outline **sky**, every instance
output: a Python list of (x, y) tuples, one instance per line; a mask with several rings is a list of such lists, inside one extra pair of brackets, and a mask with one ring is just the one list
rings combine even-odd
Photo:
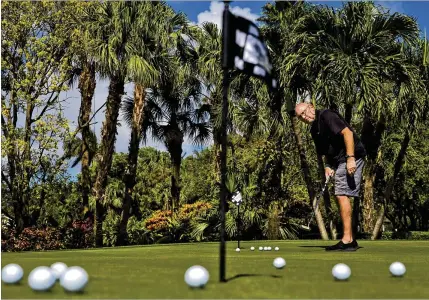
[[(167, 3), (178, 12), (180, 11), (186, 14), (191, 22), (199, 25), (207, 21), (215, 23), (220, 27), (223, 7), (223, 3), (218, 1), (167, 1)], [(426, 28), (429, 29), (429, 2), (423, 1), (377, 1), (375, 2), (387, 8), (392, 12), (399, 12), (414, 17), (417, 21), (422, 31)], [(231, 12), (251, 20), (255, 21), (261, 16), (262, 8), (267, 1), (231, 1), (230, 6)], [(80, 93), (75, 87), (62, 95), (69, 100), (67, 102), (66, 117), (72, 122), (76, 123), (79, 111), (80, 103)], [(122, 120), (122, 116), (120, 116), (117, 138), (115, 148), (116, 152), (128, 152), (128, 143), (130, 135), (130, 131), (127, 126)], [(108, 80), (97, 79), (97, 83), (94, 98), (94, 109), (96, 110), (105, 102), (108, 92)], [(99, 141), (102, 123), (104, 119), (104, 112), (102, 109), (93, 120), (96, 124), (93, 125)], [(186, 139), (183, 146), (183, 156), (191, 155), (202, 147), (195, 147), (190, 141)], [(311, 1), (314, 3), (321, 4), (337, 8), (341, 7), (343, 2), (339, 1)], [(144, 146), (152, 146), (162, 151), (166, 151), (165, 145), (149, 139)], [(133, 84), (127, 84), (125, 90), (127, 96), (133, 96)], [(69, 170), (70, 175), (75, 175), (80, 172), (80, 164), (74, 168)]]

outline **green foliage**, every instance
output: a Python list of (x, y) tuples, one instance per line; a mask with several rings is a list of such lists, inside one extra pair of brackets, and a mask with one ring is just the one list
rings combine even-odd
[(382, 233), (381, 238), (383, 240), (394, 240), (398, 239), (417, 240), (429, 240), (429, 231), (420, 231), (400, 232), (394, 232), (386, 231)]
[(138, 221), (136, 217), (134, 216), (133, 216), (129, 219), (127, 227), (128, 240), (130, 245), (135, 245), (148, 244), (153, 243), (150, 233), (147, 229), (145, 225), (145, 221)]

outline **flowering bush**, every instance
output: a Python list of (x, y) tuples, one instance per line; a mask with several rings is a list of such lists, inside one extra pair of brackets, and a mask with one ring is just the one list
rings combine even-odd
[(152, 238), (158, 242), (185, 242), (193, 240), (191, 237), (191, 229), (190, 222), (195, 218), (203, 214), (213, 206), (209, 203), (200, 201), (192, 204), (186, 204), (181, 207), (175, 215), (170, 211), (155, 211), (145, 222), (146, 229), (152, 233)]
[(164, 230), (168, 228), (169, 219), (171, 218), (172, 214), (171, 210), (165, 211), (158, 210), (153, 213), (151, 217), (146, 220), (145, 225), (148, 230), (153, 231), (157, 231)]
[(55, 250), (62, 249), (66, 248), (64, 244), (61, 240), (61, 232), (57, 229), (48, 227), (41, 229), (34, 227), (25, 228), (16, 238), (15, 232), (13, 229), (6, 233), (2, 234), (2, 238), (5, 237), (8, 239), (2, 239), (2, 251), (14, 252), (17, 251), (26, 251), (49, 250)]
[(85, 248), (89, 248), (93, 246), (94, 238), (93, 227), (93, 223), (91, 218), (87, 218), (86, 220), (82, 221), (74, 221), (71, 223), (71, 227), (68, 227), (64, 230), (63, 241), (66, 247), (70, 249)]

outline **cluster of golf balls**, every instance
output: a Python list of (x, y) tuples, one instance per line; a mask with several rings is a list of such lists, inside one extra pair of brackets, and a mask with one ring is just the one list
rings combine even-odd
[[(259, 246), (259, 251), (271, 251), (272, 249), (272, 247), (268, 246), (263, 246), (265, 247)], [(276, 251), (279, 251), (280, 250), (279, 247), (274, 247), (275, 252)], [(251, 246), (253, 247), (250, 247), (250, 250), (253, 251), (255, 250), (255, 247)], [(238, 252), (240, 252), (236, 250), (240, 248), (238, 248), (235, 250)]]
[[(350, 277), (351, 273), (351, 271), (350, 267), (343, 263), (338, 263), (340, 264), (337, 264), (333, 267), (332, 272), (333, 277), (337, 280), (346, 280)], [(405, 265), (403, 263), (399, 262), (395, 262), (390, 265), (389, 270), (393, 277), (400, 277), (404, 275), (406, 271)]]
[[(30, 272), (28, 278), (28, 284), (33, 291), (48, 291), (55, 285), (56, 281), (59, 281), (61, 286), (68, 292), (79, 292), (84, 289), (88, 282), (88, 274), (84, 269), (78, 266), (67, 267), (67, 265), (61, 262), (56, 262), (49, 267), (45, 266), (41, 266), (37, 267)], [(17, 264), (9, 264), (2, 268), (1, 275), (3, 282), (10, 284), (17, 284), (22, 280), (24, 273), (22, 267)]]

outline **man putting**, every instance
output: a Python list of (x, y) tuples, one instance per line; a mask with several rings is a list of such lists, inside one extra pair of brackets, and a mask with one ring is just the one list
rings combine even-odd
[(365, 148), (357, 135), (346, 121), (336, 112), (330, 109), (320, 110), (316, 110), (312, 104), (308, 103), (301, 103), (295, 106), (295, 112), (298, 119), (308, 124), (311, 124), (311, 134), (315, 144), (317, 153), (324, 156), (325, 164), (325, 175), (326, 177), (335, 175), (335, 194), (339, 205), (343, 228), (343, 238), (336, 244), (325, 249), (328, 251), (356, 251), (358, 248), (358, 242), (353, 238), (352, 229), (352, 212), (351, 203), (349, 197), (358, 197), (359, 195), (363, 167), (366, 154)]

